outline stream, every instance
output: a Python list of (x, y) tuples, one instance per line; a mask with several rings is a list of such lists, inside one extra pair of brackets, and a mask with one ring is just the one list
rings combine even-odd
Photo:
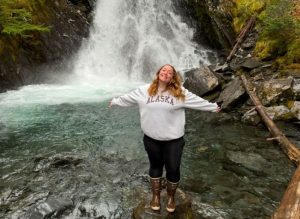
[[(156, 70), (165, 63), (173, 64), (180, 71), (210, 64), (214, 52), (192, 42), (193, 31), (175, 14), (170, 0), (130, 0), (126, 1), (110, 0), (97, 1), (94, 20), (89, 39), (85, 39), (81, 49), (71, 62), (73, 67), (68, 78), (62, 78), (60, 84), (45, 84), (25, 86), (19, 89), (0, 94), (0, 218), (8, 219), (27, 218), (31, 219), (50, 218), (73, 219), (87, 218), (108, 219), (118, 218), (127, 219), (131, 218), (133, 209), (150, 193), (148, 173), (148, 160), (143, 145), (137, 107), (122, 108), (118, 107), (109, 108), (108, 103), (113, 98), (151, 81)], [(269, 218), (277, 207), (295, 168), (276, 144), (266, 140), (270, 135), (264, 126), (255, 127), (241, 124), (235, 116), (223, 112), (219, 114), (186, 110), (186, 142), (182, 159), (180, 188), (191, 197), (194, 218), (220, 219)], [(300, 136), (299, 129), (290, 125), (283, 125), (291, 136)]]
[[(26, 87), (18, 91), (11, 91), (0, 95), (1, 106), (0, 111), (1, 118), (0, 141), (0, 193), (1, 218), (42, 218), (35, 215), (41, 212), (45, 203), (55, 210), (61, 209), (62, 215), (53, 218), (122, 218), (130, 218), (133, 208), (137, 206), (143, 197), (142, 191), (150, 192), (148, 174), (148, 160), (143, 146), (137, 107), (122, 108), (116, 107), (108, 108), (109, 99), (73, 102), (75, 91), (70, 92), (68, 87), (55, 87), (47, 85)], [(228, 114), (223, 113), (219, 114), (187, 110), (186, 143), (182, 160), (182, 176), (180, 188), (191, 196), (195, 218), (269, 218), (279, 202), (295, 168), (278, 146), (265, 140), (270, 135), (264, 127), (253, 127), (242, 124)], [(106, 96), (110, 94), (94, 89), (95, 95)], [(55, 98), (54, 89), (58, 97), (63, 95), (66, 102), (59, 103), (59, 98)], [(54, 99), (45, 104), (49, 94)], [(92, 90), (86, 93), (92, 99)], [(290, 130), (296, 134), (298, 130)]]

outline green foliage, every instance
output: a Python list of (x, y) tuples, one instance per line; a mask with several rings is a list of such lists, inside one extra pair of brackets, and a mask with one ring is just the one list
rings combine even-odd
[(0, 29), (1, 33), (5, 34), (14, 35), (19, 35), (23, 37), (29, 35), (27, 34), (33, 31), (50, 31), (49, 27), (45, 27), (45, 26), (34, 23), (32, 19), (32, 8), (35, 6), (36, 2), (31, 0), (0, 0)]
[(256, 54), (259, 58), (264, 59), (269, 59), (276, 58), (277, 55), (275, 49), (273, 49), (277, 47), (278, 41), (276, 40), (259, 40), (256, 44), (256, 49), (255, 47)]
[(290, 63), (300, 63), (300, 39), (298, 36), (298, 38), (290, 43), (287, 48), (287, 62)]
[(294, 36), (295, 32), (295, 25), (293, 17), (291, 16), (292, 6), (291, 1), (289, 0), (272, 0), (270, 4), (268, 5), (266, 9), (259, 17), (263, 31), (262, 33), (262, 37), (274, 38), (276, 36), (289, 40), (290, 38)]
[(287, 64), (299, 61), (300, 57), (300, 45), (299, 40), (300, 28), (299, 19), (292, 16), (293, 6), (292, 2), (289, 0), (271, 0), (267, 6), (265, 11), (261, 13), (259, 17), (260, 21), (260, 27), (261, 35), (256, 47), (256, 52), (259, 57), (264, 59), (281, 57), (280, 60), (280, 64)]
[(267, 0), (236, 0), (236, 6), (233, 10), (232, 12), (234, 17), (234, 21), (233, 21), (236, 32), (240, 32), (243, 26), (250, 17), (255, 14), (259, 14), (262, 10), (263, 11), (266, 5)]

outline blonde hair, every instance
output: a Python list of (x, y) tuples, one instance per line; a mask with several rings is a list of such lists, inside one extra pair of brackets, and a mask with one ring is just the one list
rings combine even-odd
[(154, 96), (156, 95), (158, 91), (159, 77), (159, 73), (162, 68), (166, 66), (170, 66), (172, 68), (173, 72), (173, 77), (172, 79), (167, 86), (166, 89), (168, 91), (178, 100), (184, 101), (185, 100), (185, 96), (182, 89), (181, 85), (182, 79), (179, 73), (177, 73), (175, 69), (172, 65), (168, 64), (164, 64), (156, 73), (156, 77), (152, 82), (149, 88), (148, 87), (148, 92), (149, 96)]

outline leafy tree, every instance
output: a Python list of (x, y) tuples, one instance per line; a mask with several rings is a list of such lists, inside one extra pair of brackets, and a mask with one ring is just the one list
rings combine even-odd
[(298, 18), (292, 15), (294, 7), (293, 2), (289, 0), (271, 0), (267, 6), (265, 11), (263, 11), (259, 17), (260, 21), (261, 21), (260, 26), (261, 35), (259, 40), (257, 44), (256, 51), (259, 57), (264, 58), (275, 58), (279, 56), (286, 56), (284, 59), (289, 62), (293, 62), (293, 60), (297, 60), (300, 56), (299, 51), (299, 38), (300, 30), (299, 32), (300, 23)]

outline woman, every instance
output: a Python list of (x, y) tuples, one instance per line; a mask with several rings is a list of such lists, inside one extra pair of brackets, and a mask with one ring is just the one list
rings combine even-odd
[(168, 201), (167, 202), (167, 212), (175, 212), (175, 202), (174, 197), (180, 178), (180, 165), (183, 148), (185, 143), (184, 139), (185, 113), (185, 108), (207, 111), (218, 112), (221, 110), (216, 103), (211, 103), (197, 96), (181, 86), (181, 78), (173, 66), (166, 64), (159, 69), (156, 74), (156, 78), (151, 83), (141, 87), (125, 95), (112, 99), (110, 106), (114, 105), (125, 106), (130, 106), (134, 104), (138, 104), (139, 108), (141, 127), (144, 133), (143, 142), (149, 158), (150, 166), (149, 172), (152, 191), (152, 198), (150, 205), (153, 210), (160, 210), (160, 204), (161, 178), (163, 174), (163, 166), (166, 170), (167, 188)]

